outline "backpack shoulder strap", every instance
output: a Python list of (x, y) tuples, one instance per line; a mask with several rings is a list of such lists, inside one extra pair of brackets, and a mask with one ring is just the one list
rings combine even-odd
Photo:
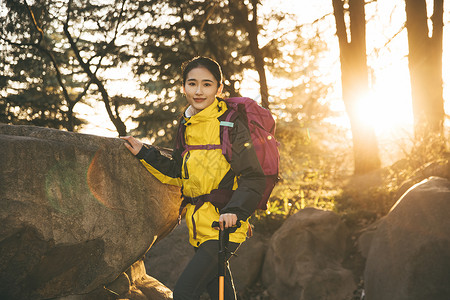
[(222, 153), (226, 158), (229, 163), (232, 157), (232, 148), (231, 131), (235, 126), (235, 121), (238, 116), (238, 112), (235, 107), (227, 103), (228, 109), (224, 114), (219, 117), (220, 125), (220, 137), (222, 148)]
[(184, 136), (185, 128), (184, 123), (186, 122), (183, 116), (182, 115), (179, 119), (179, 121), (176, 138), (175, 145), (175, 149), (176, 149), (180, 150), (185, 148), (186, 144), (185, 143), (185, 134)]

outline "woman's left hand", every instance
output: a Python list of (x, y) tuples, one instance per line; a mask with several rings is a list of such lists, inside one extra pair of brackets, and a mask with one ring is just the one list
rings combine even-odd
[(237, 222), (237, 215), (235, 214), (228, 213), (220, 215), (219, 220), (220, 229), (223, 230), (226, 228), (229, 228), (234, 226)]
[(124, 136), (120, 138), (126, 141), (125, 146), (133, 155), (137, 155), (139, 153), (143, 146), (143, 143), (131, 136)]

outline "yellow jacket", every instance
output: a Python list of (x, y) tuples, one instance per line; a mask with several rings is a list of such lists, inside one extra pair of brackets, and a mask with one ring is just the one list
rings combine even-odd
[[(175, 147), (172, 158), (170, 159), (162, 155), (154, 148), (144, 147), (137, 156), (148, 170), (163, 183), (181, 186), (183, 197), (190, 199), (195, 199), (219, 190), (234, 190), (231, 198), (223, 208), (217, 207), (211, 202), (204, 202), (196, 211), (195, 204), (186, 204), (186, 221), (189, 229), (190, 243), (196, 247), (205, 241), (218, 239), (218, 231), (211, 227), (212, 222), (218, 220), (221, 213), (235, 213), (242, 222), (242, 226), (234, 233), (230, 234), (230, 241), (237, 243), (245, 241), (248, 228), (248, 218), (254, 211), (260, 199), (265, 186), (265, 177), (252, 145), (250, 134), (244, 122), (238, 118), (233, 124), (232, 135), (232, 149), (233, 155), (229, 163), (220, 149), (204, 149), (192, 150), (183, 152), (179, 145)], [(184, 136), (186, 145), (220, 145), (220, 118), (227, 109), (226, 102), (216, 99), (213, 104), (191, 117), (182, 118), (180, 126), (185, 126)]]

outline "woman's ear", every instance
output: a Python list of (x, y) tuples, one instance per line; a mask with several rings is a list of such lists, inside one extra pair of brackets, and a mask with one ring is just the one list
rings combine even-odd
[(186, 94), (184, 85), (182, 85), (182, 93), (185, 95)]
[(222, 94), (223, 88), (223, 84), (220, 84), (220, 85), (217, 91), (216, 95), (219, 96)]

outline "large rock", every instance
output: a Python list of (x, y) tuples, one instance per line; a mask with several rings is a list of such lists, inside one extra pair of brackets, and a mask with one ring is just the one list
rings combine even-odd
[(403, 195), (385, 218), (378, 225), (371, 242), (366, 264), (364, 277), (366, 300), (383, 300), (387, 299), (402, 300), (422, 300), (426, 299), (441, 300), (450, 299), (450, 197), (450, 181), (442, 178), (432, 177), (414, 186)]
[(87, 294), (113, 281), (146, 253), (156, 238), (168, 233), (176, 222), (179, 200), (179, 190), (161, 184), (132, 156), (119, 139), (100, 137), (29, 126), (0, 125), (0, 299), (30, 299), (51, 298), (77, 294)]
[(130, 269), (125, 273), (128, 277), (130, 282), (130, 288), (128, 292), (122, 298), (132, 300), (136, 300), (140, 299), (147, 300), (168, 300), (173, 299), (172, 291), (157, 280), (151, 276), (147, 275), (143, 259), (139, 261), (132, 265)]
[(293, 299), (306, 300), (317, 299), (338, 300), (351, 299), (353, 292), (356, 288), (352, 272), (342, 267), (342, 262), (344, 258), (346, 249), (346, 241), (348, 237), (348, 231), (338, 215), (332, 212), (310, 208), (306, 208), (287, 219), (281, 227), (272, 236), (265, 259), (262, 276), (263, 282), (272, 298), (280, 300), (289, 300)]
[(136, 300), (169, 300), (173, 299), (172, 291), (169, 289), (156, 279), (147, 275), (143, 259), (140, 259), (132, 265), (129, 269), (118, 276), (115, 281), (107, 285), (103, 286), (88, 294), (82, 295), (72, 295), (55, 298), (55, 300), (115, 300), (119, 299)]

